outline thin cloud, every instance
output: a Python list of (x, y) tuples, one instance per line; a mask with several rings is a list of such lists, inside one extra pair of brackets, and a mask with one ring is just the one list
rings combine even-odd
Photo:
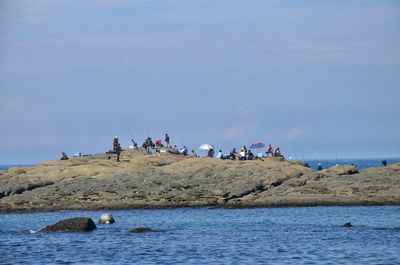
[(287, 141), (295, 141), (300, 139), (303, 135), (304, 134), (302, 129), (298, 128), (293, 128), (285, 135), (284, 135), (283, 139), (285, 139)]
[(225, 130), (221, 133), (219, 138), (223, 139), (224, 140), (232, 141), (237, 140), (241, 138), (250, 132), (251, 130), (248, 126), (242, 125), (236, 125), (238, 126), (231, 127)]
[(1, 101), (0, 107), (1, 111), (10, 114), (19, 113), (24, 111), (25, 109), (25, 100), (21, 97), (10, 97), (12, 98), (8, 98)]

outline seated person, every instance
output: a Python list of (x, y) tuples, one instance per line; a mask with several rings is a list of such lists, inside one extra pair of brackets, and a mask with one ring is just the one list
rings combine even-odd
[(230, 152), (229, 157), (229, 159), (235, 160), (238, 155), (236, 149), (237, 148), (233, 148)]
[(185, 156), (188, 154), (188, 148), (187, 150), (186, 146), (185, 146), (179, 150), (179, 153)]
[(280, 149), (281, 148), (277, 147), (274, 154), (275, 157), (281, 157), (282, 155), (280, 151)]
[(62, 152), (62, 156), (60, 160), (68, 160), (69, 159), (66, 153), (64, 152)]
[(254, 155), (251, 151), (252, 150), (248, 150), (247, 155), (247, 159), (249, 160), (253, 160), (255, 158)]
[(159, 139), (157, 140), (156, 141), (156, 146), (159, 147), (163, 147), (162, 141)]
[(266, 153), (267, 156), (274, 156), (274, 150), (271, 144), (270, 143)]
[(217, 158), (222, 159), (224, 159), (224, 154), (223, 156), (222, 150), (219, 150), (218, 154), (217, 152)]

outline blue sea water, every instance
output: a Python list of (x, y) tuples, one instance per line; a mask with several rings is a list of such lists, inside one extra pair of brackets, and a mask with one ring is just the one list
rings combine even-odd
[(12, 167), (23, 167), (36, 166), (33, 164), (15, 164), (11, 165), (0, 165), (0, 170), (7, 170)]
[[(142, 210), (111, 211), (117, 222), (112, 225), (97, 225), (99, 229), (86, 233), (32, 233), (32, 230), (37, 230), (65, 218), (83, 216), (92, 218), (96, 223), (103, 211), (66, 211), (46, 213), (0, 214), (0, 264), (400, 264), (400, 206), (368, 207), (321, 207), (232, 209), (190, 208)], [(156, 232), (131, 235), (130, 230), (140, 226), (152, 227)], [(340, 225), (352, 221), (353, 228), (345, 228)]]
[(400, 163), (400, 158), (382, 158), (378, 159), (377, 158), (373, 159), (325, 159), (319, 160), (315, 159), (309, 160), (305, 160), (303, 161), (309, 164), (311, 168), (316, 169), (319, 162), (323, 167), (324, 168), (329, 168), (338, 164), (341, 165), (347, 165), (354, 164), (360, 170), (361, 170), (373, 167), (381, 167), (382, 165), (382, 160), (386, 160), (388, 166), (392, 164)]

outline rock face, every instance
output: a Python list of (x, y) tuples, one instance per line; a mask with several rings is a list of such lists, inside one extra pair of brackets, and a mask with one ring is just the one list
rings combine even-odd
[(104, 214), (102, 214), (99, 221), (100, 224), (111, 224), (115, 223), (115, 221), (112, 215), (113, 214), (106, 213)]
[(57, 223), (53, 225), (48, 226), (45, 228), (40, 230), (39, 232), (88, 232), (93, 230), (96, 229), (96, 225), (94, 223), (92, 219), (88, 218), (80, 217), (75, 217), (77, 218), (73, 218), (62, 220)]
[(329, 205), (363, 205), (400, 204), (400, 164), (392, 165), (387, 167), (367, 169), (360, 172), (354, 166), (339, 166), (317, 172), (297, 162), (290, 162), (272, 158), (254, 161), (236, 161), (207, 158), (187, 157), (165, 153), (154, 155), (148, 155), (138, 151), (123, 151), (121, 155), (121, 163), (107, 157), (114, 154), (98, 155), (46, 162), (36, 166), (9, 170), (0, 176), (0, 212), (17, 211), (33, 211), (119, 209), (195, 206), (241, 207)]

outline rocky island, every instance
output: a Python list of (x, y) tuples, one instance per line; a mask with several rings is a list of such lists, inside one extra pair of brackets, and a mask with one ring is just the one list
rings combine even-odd
[(222, 207), (255, 207), (288, 206), (342, 205), (371, 205), (400, 204), (400, 164), (379, 168), (371, 168), (359, 172), (355, 166), (337, 166), (317, 172), (296, 161), (284, 161), (270, 157), (253, 161), (237, 161), (166, 154), (149, 155), (140, 151), (129, 150), (121, 153), (121, 161), (117, 163), (113, 154), (104, 154), (54, 161), (45, 162), (33, 167), (11, 168), (7, 171), (0, 172), (0, 212), (36, 211), (80, 210), (149, 208), (213, 206)]

